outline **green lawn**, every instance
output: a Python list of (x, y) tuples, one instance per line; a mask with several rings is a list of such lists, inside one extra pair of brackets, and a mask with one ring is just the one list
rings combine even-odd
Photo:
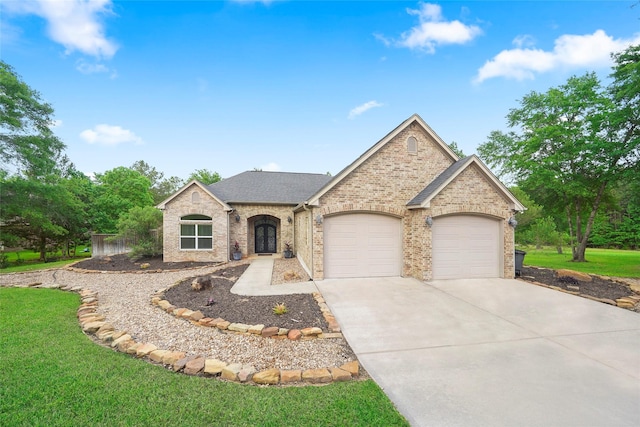
[(288, 425), (311, 426), (409, 426), (378, 386), (372, 380), (305, 387), (261, 387), (228, 383), (213, 379), (185, 376), (97, 345), (81, 333), (75, 314), (79, 303), (78, 295), (57, 290), (20, 288), (0, 288), (0, 426), (89, 426), (169, 425), (198, 426), (277, 426)]
[[(61, 259), (56, 261), (43, 263), (44, 262), (39, 261), (39, 253), (29, 250), (17, 251), (5, 252), (9, 266), (5, 268), (0, 269), (0, 274), (5, 273), (9, 273), (62, 267), (68, 264), (87, 258), (91, 256), (90, 252), (87, 253), (78, 251), (75, 257), (68, 259)], [(55, 256), (62, 258), (60, 252)]]
[(640, 277), (640, 251), (605, 249), (595, 249), (587, 248), (586, 255), (587, 262), (582, 263), (578, 262), (571, 262), (571, 248), (565, 248), (563, 254), (558, 254), (555, 248), (536, 249), (523, 247), (519, 248), (527, 252), (524, 259), (524, 266), (535, 266), (556, 269), (569, 269), (582, 272), (617, 277)]

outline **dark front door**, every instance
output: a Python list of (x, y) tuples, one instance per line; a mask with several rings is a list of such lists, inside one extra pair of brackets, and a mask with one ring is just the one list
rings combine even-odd
[(255, 253), (275, 253), (277, 248), (276, 235), (276, 226), (274, 221), (268, 220), (262, 220), (255, 224)]

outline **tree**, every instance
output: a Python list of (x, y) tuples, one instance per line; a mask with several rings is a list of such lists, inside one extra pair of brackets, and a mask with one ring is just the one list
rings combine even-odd
[(0, 158), (2, 162), (0, 169), (7, 171), (10, 164), (14, 166), (12, 172), (21, 172), (26, 175), (38, 178), (52, 172), (66, 146), (51, 132), (53, 110), (51, 106), (40, 99), (40, 94), (24, 83), (11, 66), (0, 60)]
[(507, 133), (495, 131), (490, 134), (488, 140), (479, 147), (480, 156), (490, 165), (499, 169), (499, 175), (508, 175), (524, 190), (553, 214), (565, 213), (567, 221), (574, 261), (585, 261), (585, 251), (598, 209), (611, 187), (628, 173), (638, 168), (638, 151), (640, 144), (637, 133), (637, 113), (623, 106), (637, 101), (637, 88), (627, 88), (628, 84), (637, 84), (627, 67), (616, 76), (626, 55), (615, 56), (617, 63), (613, 84), (608, 91), (603, 89), (594, 73), (589, 73), (581, 77), (571, 77), (565, 84), (542, 93), (531, 92), (520, 101), (520, 107), (511, 110), (507, 116), (508, 124), (513, 130)]
[(174, 176), (164, 179), (164, 173), (157, 171), (156, 168), (151, 166), (142, 160), (138, 160), (130, 167), (149, 179), (151, 184), (150, 190), (153, 196), (154, 204), (158, 204), (179, 190), (184, 184), (183, 180)]
[(134, 207), (152, 206), (154, 202), (150, 189), (151, 185), (150, 180), (138, 172), (125, 167), (117, 167), (102, 174), (97, 174), (96, 179), (98, 183), (97, 194), (93, 207), (94, 231), (102, 233), (115, 233), (117, 229), (116, 225), (120, 216)]
[(220, 175), (216, 172), (209, 171), (208, 169), (198, 169), (190, 175), (187, 181), (197, 180), (206, 185), (212, 184), (221, 180)]
[(462, 149), (460, 149), (455, 141), (452, 141), (449, 145), (449, 147), (458, 157), (462, 159), (462, 158), (466, 157)]
[(123, 238), (134, 242), (131, 248), (130, 257), (134, 259), (138, 259), (147, 256), (154, 256), (162, 254), (162, 241), (161, 230), (163, 217), (161, 211), (152, 206), (146, 206), (144, 207), (135, 207), (131, 209), (125, 214), (120, 217), (117, 223), (118, 238)]

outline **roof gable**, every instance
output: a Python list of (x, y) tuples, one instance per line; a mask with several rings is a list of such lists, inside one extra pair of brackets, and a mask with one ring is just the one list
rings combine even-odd
[(226, 203), (279, 204), (285, 204), (296, 205), (305, 200), (329, 181), (332, 177), (322, 174), (277, 172), (253, 171), (247, 171), (207, 186), (208, 190)]
[(472, 165), (477, 165), (482, 172), (494, 186), (511, 202), (513, 210), (522, 211), (527, 210), (513, 195), (503, 183), (499, 181), (480, 159), (474, 154), (456, 162), (444, 171), (429, 184), (407, 204), (408, 209), (425, 208), (429, 207), (430, 201), (436, 196), (450, 183), (465, 170)]
[(334, 178), (321, 188), (314, 194), (306, 200), (304, 204), (309, 204), (313, 205), (318, 203), (320, 198), (330, 190), (336, 186), (352, 172), (379, 151), (399, 134), (413, 123), (417, 123), (435, 142), (438, 147), (444, 152), (454, 161), (458, 160), (458, 156), (451, 149), (419, 115), (414, 114), (398, 126), (353, 162), (337, 174)]
[(177, 197), (182, 194), (188, 189), (194, 185), (198, 187), (215, 200), (222, 206), (225, 211), (229, 211), (234, 210), (230, 206), (219, 198), (213, 193), (202, 183), (196, 180), (193, 180), (187, 184), (171, 196), (156, 206), (159, 209), (164, 210), (167, 204), (174, 200)]

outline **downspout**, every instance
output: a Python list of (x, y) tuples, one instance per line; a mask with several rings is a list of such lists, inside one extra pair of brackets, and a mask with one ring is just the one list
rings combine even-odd
[[(310, 266), (311, 272), (311, 276), (312, 281), (314, 279), (313, 277), (315, 268), (314, 259), (314, 243), (313, 226), (313, 222), (312, 213), (310, 214), (311, 222), (310, 220), (311, 228), (311, 243), (310, 248), (311, 246), (310, 254), (311, 268)], [(308, 206), (308, 202), (304, 202), (302, 205), (303, 209), (307, 212), (313, 212), (306, 206)]]

